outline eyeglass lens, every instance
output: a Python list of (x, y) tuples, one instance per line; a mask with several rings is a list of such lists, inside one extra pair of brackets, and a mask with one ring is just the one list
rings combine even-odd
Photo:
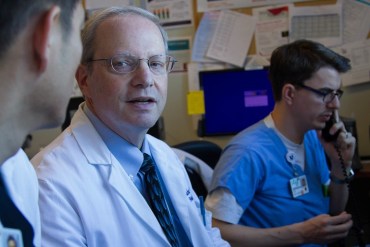
[(336, 90), (338, 91), (334, 91), (327, 93), (324, 97), (324, 102), (328, 103), (334, 100), (335, 96), (339, 97), (337, 98), (340, 99), (343, 94), (343, 91), (341, 90)]
[(139, 65), (141, 60), (146, 60), (147, 63), (150, 69), (154, 74), (161, 75), (168, 73), (172, 70), (175, 62), (176, 62), (172, 57), (165, 55), (157, 55), (153, 56), (148, 59), (141, 59), (131, 55), (120, 54), (122, 55), (117, 55), (111, 58), (111, 65), (114, 70), (119, 73), (128, 73), (134, 71)]

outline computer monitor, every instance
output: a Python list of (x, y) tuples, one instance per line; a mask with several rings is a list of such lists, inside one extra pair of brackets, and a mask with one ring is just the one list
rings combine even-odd
[(200, 121), (198, 127), (198, 136), (205, 136), (233, 135), (262, 119), (270, 113), (274, 106), (273, 94), (270, 82), (268, 78), (268, 67), (263, 69), (243, 70), (227, 70), (205, 71), (199, 72), (200, 86), (204, 93), (205, 112)]

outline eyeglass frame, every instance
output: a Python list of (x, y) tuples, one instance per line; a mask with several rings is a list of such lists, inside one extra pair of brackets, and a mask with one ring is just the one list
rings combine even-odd
[[(139, 67), (140, 63), (140, 61), (145, 61), (146, 59), (146, 64), (147, 64), (151, 72), (156, 75), (163, 75), (168, 74), (172, 71), (174, 66), (177, 61), (173, 56), (160, 54), (158, 55), (154, 55), (148, 58), (139, 58), (133, 55), (123, 53), (119, 54), (116, 54), (111, 57), (107, 58), (94, 59), (90, 59), (86, 62), (89, 63), (99, 61), (104, 61), (109, 62), (110, 65), (112, 69), (115, 73), (122, 74), (128, 74), (133, 72)], [(119, 57), (120, 56), (125, 56), (129, 57), (134, 58), (137, 60), (136, 64), (132, 70), (127, 72), (120, 72), (115, 69), (112, 62), (115, 57)], [(166, 63), (168, 62), (170, 66), (166, 66), (165, 73), (159, 73), (159, 74), (153, 71), (152, 68), (149, 63), (150, 59), (158, 56), (162, 56), (166, 57)]]
[[(296, 85), (302, 88), (312, 92), (315, 93), (315, 94), (323, 97), (323, 102), (325, 103), (329, 103), (333, 101), (335, 97), (336, 96), (337, 96), (339, 101), (341, 97), (342, 97), (344, 93), (343, 90), (340, 89), (336, 90), (331, 90), (326, 93), (323, 92), (319, 90), (303, 84), (299, 84), (301, 85)], [(325, 98), (330, 95), (332, 95), (330, 99), (330, 100), (325, 101)]]

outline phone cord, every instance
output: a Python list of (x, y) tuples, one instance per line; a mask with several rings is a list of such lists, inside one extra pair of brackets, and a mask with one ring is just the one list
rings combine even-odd
[(348, 177), (347, 171), (344, 164), (344, 160), (342, 156), (341, 152), (337, 143), (335, 143), (334, 146), (337, 152), (340, 161), (343, 174), (345, 178), (345, 181), (347, 185), (349, 192), (349, 201), (352, 201), (351, 205), (353, 209), (353, 228), (355, 232), (359, 247), (365, 247), (365, 244), (362, 237), (364, 233), (362, 226), (360, 222), (360, 218), (357, 199), (355, 195), (355, 193), (351, 185), (350, 184), (350, 180)]

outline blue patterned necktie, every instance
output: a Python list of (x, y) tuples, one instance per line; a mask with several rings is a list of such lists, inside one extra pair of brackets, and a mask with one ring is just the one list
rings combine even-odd
[(139, 171), (144, 174), (145, 188), (148, 196), (149, 204), (152, 210), (160, 224), (171, 246), (176, 247), (180, 246), (173, 219), (164, 195), (161, 182), (158, 176), (156, 168), (152, 159), (148, 154), (144, 153), (144, 161)]

